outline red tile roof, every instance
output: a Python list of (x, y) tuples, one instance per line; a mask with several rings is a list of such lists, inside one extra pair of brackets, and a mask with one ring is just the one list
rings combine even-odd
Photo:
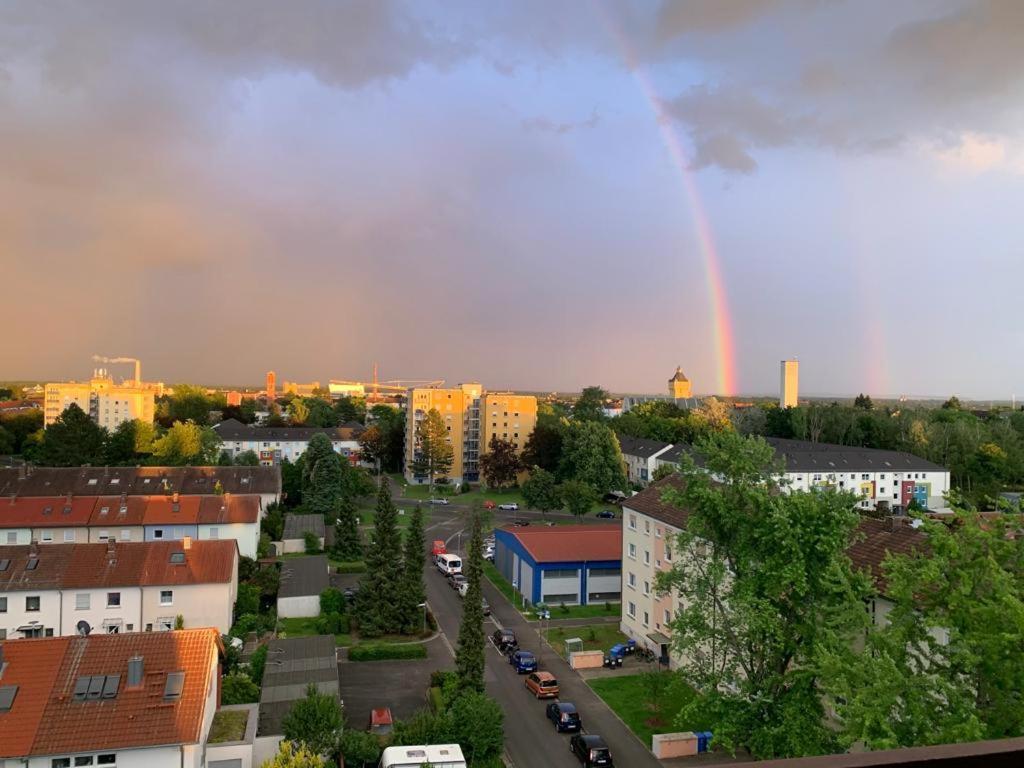
[[(207, 695), (216, 680), (218, 658), (222, 648), (216, 629), (209, 628), (156, 633), (131, 633), (6, 641), (3, 645), (7, 666), (3, 683), (20, 685), (11, 712), (0, 713), (0, 757), (8, 758), (165, 745), (196, 744), (201, 738)], [(120, 675), (116, 697), (97, 700), (76, 701), (73, 696), (77, 679), (90, 675)], [(144, 659), (143, 684), (134, 690), (127, 687), (127, 661), (136, 655)], [(166, 700), (163, 693), (169, 672), (185, 672), (180, 699)]]
[[(0, 559), (10, 559), (9, 567), (0, 574), (0, 592), (70, 588), (89, 588), (141, 586), (165, 586), (231, 582), (236, 569), (237, 542), (233, 539), (191, 541), (189, 549), (185, 549), (182, 541), (160, 541), (128, 543), (50, 544), (38, 546), (0, 546)], [(32, 570), (26, 570), (31, 551), (38, 553), (38, 566)], [(172, 553), (184, 553), (184, 563), (171, 563)]]
[(542, 527), (526, 529), (508, 526), (504, 529), (516, 537), (537, 563), (552, 562), (605, 561), (620, 560), (622, 555), (622, 530), (620, 525), (573, 525), (569, 526)]
[(120, 525), (139, 526), (143, 524), (148, 497), (138, 496), (99, 496), (97, 500), (89, 525), (98, 526), (114, 523)]
[(176, 501), (173, 496), (161, 494), (145, 496), (73, 496), (14, 497), (0, 501), (0, 528), (30, 527), (34, 528), (53, 527), (101, 526), (106, 524), (133, 525), (179, 524), (183, 525), (206, 524), (257, 523), (260, 511), (260, 498), (257, 494), (191, 495), (180, 495)]
[(0, 526), (5, 528), (28, 527), (40, 528), (47, 527), (74, 527), (87, 525), (92, 514), (96, 501), (95, 497), (76, 497), (57, 496), (53, 497), (15, 498), (0, 502)]

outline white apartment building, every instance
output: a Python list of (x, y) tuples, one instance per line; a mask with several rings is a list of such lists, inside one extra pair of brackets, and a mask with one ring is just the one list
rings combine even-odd
[(186, 541), (179, 542), (60, 544), (48, 546), (0, 546), (0, 639), (156, 631), (170, 631), (180, 615), (185, 627), (216, 627), (221, 634), (229, 632), (237, 589), (238, 550), (234, 541)]
[(653, 477), (655, 469), (659, 466), (659, 458), (667, 454), (674, 446), (670, 443), (642, 438), (637, 438), (625, 435), (618, 435), (619, 444), (626, 466), (627, 479), (630, 483), (645, 486), (650, 482)]
[(47, 383), (44, 392), (44, 422), (46, 426), (54, 423), (64, 410), (72, 404), (76, 404), (100, 426), (113, 431), (123, 422), (139, 419), (152, 424), (155, 410), (155, 398), (163, 394), (163, 384), (130, 380), (117, 384), (103, 369), (94, 372), (94, 376), (87, 382)]
[(307, 427), (258, 427), (244, 424), (234, 419), (228, 419), (212, 427), (222, 439), (221, 448), (233, 459), (240, 453), (251, 451), (256, 454), (262, 466), (276, 466), (286, 459), (293, 463), (307, 450), (310, 439), (317, 434), (324, 434), (330, 439), (333, 450), (353, 464), (358, 464), (360, 448), (357, 438), (363, 430), (363, 425), (354, 422), (333, 428)]

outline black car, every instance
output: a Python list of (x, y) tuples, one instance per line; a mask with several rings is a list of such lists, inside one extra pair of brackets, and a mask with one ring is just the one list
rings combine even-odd
[(556, 701), (549, 704), (546, 709), (546, 714), (548, 718), (555, 725), (557, 732), (580, 732), (582, 725), (580, 716), (573, 703)]
[(577, 734), (570, 739), (570, 750), (580, 761), (584, 768), (590, 768), (597, 766), (604, 768), (613, 768), (613, 763), (609, 748), (600, 736), (591, 734)]
[(517, 647), (517, 640), (514, 632), (507, 629), (500, 629), (493, 632), (492, 639), (494, 644), (501, 652), (507, 652), (507, 648), (513, 648)]
[(513, 520), (512, 525), (515, 527), (526, 527), (530, 525), (530, 521), (521, 519)]
[(596, 514), (596, 517), (602, 519), (615, 519), (615, 513), (609, 510), (602, 510)]

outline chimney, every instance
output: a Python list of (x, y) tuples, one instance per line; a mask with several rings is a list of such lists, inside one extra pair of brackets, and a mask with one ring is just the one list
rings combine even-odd
[(192, 542), (192, 537), (188, 536), (184, 536), (183, 541), (183, 549), (187, 551), (190, 550)]
[(38, 542), (33, 538), (30, 544), (30, 556), (37, 556), (39, 551), (38, 546)]
[(128, 659), (127, 687), (132, 688), (141, 687), (143, 683), (144, 669), (144, 661), (142, 656), (133, 656)]

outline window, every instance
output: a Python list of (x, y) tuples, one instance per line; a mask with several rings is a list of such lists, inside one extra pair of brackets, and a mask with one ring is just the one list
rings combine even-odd
[(75, 600), (75, 610), (86, 610), (90, 609), (90, 603), (91, 601), (89, 593), (77, 593)]
[(645, 627), (649, 625), (649, 614), (646, 610), (643, 614), (643, 622), (642, 622)]
[(56, 758), (51, 760), (51, 768), (70, 768), (70, 758)]
[(63, 538), (64, 542), (75, 542), (75, 534), (73, 530), (65, 530), (63, 534)]
[(644, 583), (644, 594), (649, 596), (650, 592), (650, 585), (649, 581), (645, 580)]
[(119, 538), (123, 541), (130, 541), (131, 537), (131, 533), (129, 529), (121, 529)]
[(579, 574), (578, 569), (548, 569), (543, 571), (545, 579), (570, 578), (577, 578)]
[(121, 603), (121, 596), (120, 592), (107, 592), (107, 608), (116, 607), (120, 607)]
[(53, 535), (52, 531), (42, 531), (41, 538), (42, 542), (53, 542)]
[(17, 531), (8, 531), (6, 536), (7, 544), (17, 544)]
[(97, 756), (97, 763), (100, 765), (114, 765), (116, 761), (116, 755), (111, 753), (112, 754), (101, 754)]
[(632, 513), (629, 518), (629, 525), (630, 529), (635, 530), (637, 529), (636, 520), (636, 516)]
[(645, 550), (644, 557), (644, 561), (646, 565), (650, 565), (650, 552), (649, 550)]
[(160, 595), (160, 605), (173, 605), (173, 590), (161, 590)]
[(655, 537), (657, 538), (661, 538), (662, 536), (662, 531), (661, 527), (656, 527), (655, 532)]
[(632, 559), (636, 560), (636, 545), (633, 543), (629, 543), (628, 548), (628, 556)]
[(869, 480), (869, 476), (870, 477), (868, 473), (863, 473), (861, 476), (861, 480), (865, 481)]
[(219, 528), (215, 526), (209, 529), (209, 539), (215, 540), (219, 538)]
[(627, 611), (628, 616), (635, 619), (636, 617), (636, 606), (633, 601), (628, 602)]
[(85, 766), (92, 766), (94, 761), (93, 756), (89, 755), (90, 756), (81, 756), (75, 757), (74, 765), (78, 768)]
[(98, 538), (99, 541), (107, 541), (109, 537), (109, 531), (105, 530), (101, 530), (99, 533)]
[(665, 550), (665, 560), (671, 563), (672, 557), (672, 551), (671, 544), (666, 543)]
[(7, 613), (7, 597), (0, 597), (0, 613)]
[(636, 577), (634, 573), (630, 572), (628, 574), (628, 586), (635, 589), (636, 583)]
[(879, 475), (879, 479), (880, 479), (884, 480), (886, 477), (885, 473), (883, 473)]
[(671, 614), (669, 610), (668, 609), (664, 609), (664, 622), (665, 624), (669, 624), (671, 620)]
[(649, 520), (645, 520), (645, 534), (650, 534), (650, 522)]
[(164, 533), (162, 529), (158, 529), (154, 530), (153, 535), (154, 539), (162, 539)]
[(25, 612), (36, 612), (40, 611), (40, 596), (29, 596), (25, 598)]

